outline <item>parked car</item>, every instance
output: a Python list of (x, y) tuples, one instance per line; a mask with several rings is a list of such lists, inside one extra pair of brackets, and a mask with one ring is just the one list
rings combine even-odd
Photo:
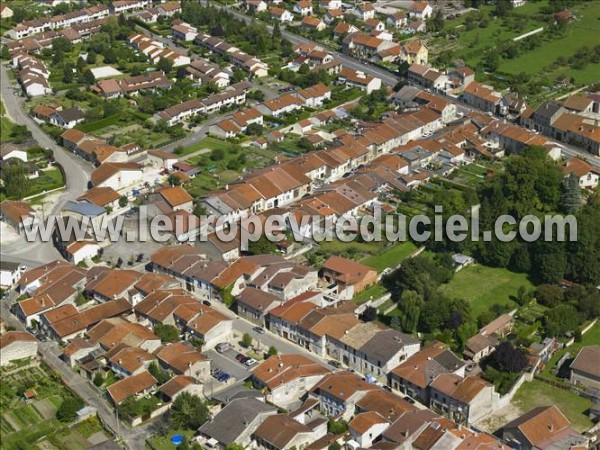
[(258, 327), (254, 327), (253, 330), (254, 331), (259, 334), (265, 334), (266, 332), (266, 330), (264, 328), (260, 327), (256, 326)]
[(230, 377), (230, 375), (224, 372), (222, 373), (221, 373), (217, 379), (219, 382), (223, 382), (227, 381)]
[(202, 303), (207, 306), (211, 306), (211, 302), (207, 300), (203, 300)]
[(244, 364), (250, 359), (249, 357), (242, 354), (238, 354), (237, 356), (236, 354), (236, 360), (241, 363)]
[(244, 363), (245, 365), (249, 367), (254, 365), (258, 363), (258, 361), (252, 358), (248, 358)]
[(415, 402), (415, 401), (412, 397), (408, 396), (406, 396), (405, 395), (404, 400), (412, 404), (416, 403)]
[(392, 392), (392, 388), (389, 386), (388, 385), (384, 385), (383, 388), (384, 389), (390, 392)]
[(339, 368), (341, 367), (341, 363), (339, 361), (333, 360), (329, 360), (327, 363), (331, 366), (335, 368)]
[(231, 347), (230, 343), (226, 342), (222, 342), (222, 343), (217, 344), (216, 348), (217, 352), (222, 353), (223, 353), (231, 348)]

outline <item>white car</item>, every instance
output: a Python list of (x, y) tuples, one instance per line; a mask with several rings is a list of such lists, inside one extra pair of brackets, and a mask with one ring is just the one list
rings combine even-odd
[(245, 365), (249, 367), (254, 365), (258, 363), (258, 361), (252, 358), (249, 358), (245, 363)]

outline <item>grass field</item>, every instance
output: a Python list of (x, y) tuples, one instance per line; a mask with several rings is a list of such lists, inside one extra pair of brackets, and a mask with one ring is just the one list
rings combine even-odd
[[(592, 48), (599, 43), (598, 37), (600, 33), (600, 2), (589, 2), (580, 5), (574, 10), (577, 20), (570, 24), (565, 35), (559, 38), (545, 42), (540, 46), (512, 60), (504, 60), (499, 67), (499, 71), (517, 74), (521, 72), (532, 74), (538, 74), (542, 68), (554, 62), (559, 56), (570, 57), (579, 49), (584, 46)], [(575, 70), (567, 67), (559, 68), (551, 75), (555, 76), (569, 74), (573, 75), (577, 83), (584, 83), (597, 82), (600, 69), (600, 64), (589, 64), (585, 69)]]
[(533, 380), (522, 385), (513, 398), (512, 402), (524, 412), (530, 411), (532, 409), (541, 406), (557, 405), (566, 417), (570, 420), (573, 427), (579, 431), (584, 431), (591, 427), (593, 423), (586, 415), (587, 410), (592, 406), (592, 402), (569, 391), (554, 387), (537, 380)]
[(480, 265), (474, 265), (459, 271), (448, 284), (441, 286), (442, 293), (454, 298), (462, 298), (470, 302), (474, 317), (489, 309), (492, 305), (497, 304), (511, 307), (517, 305), (510, 297), (515, 296), (520, 286), (524, 286), (528, 289), (532, 289), (533, 285), (528, 279), (526, 274), (518, 274), (502, 268), (493, 268)]
[(171, 437), (177, 434), (183, 434), (187, 439), (191, 438), (194, 434), (194, 432), (189, 430), (178, 430), (169, 432), (167, 435), (159, 436), (154, 436), (147, 441), (147, 445), (154, 450), (173, 450), (177, 448), (171, 441)]
[(571, 346), (558, 350), (547, 363), (541, 373), (542, 375), (551, 379), (556, 379), (552, 372), (557, 363), (563, 356), (566, 352), (570, 352), (570, 358), (574, 358), (582, 347), (590, 345), (597, 345), (600, 341), (600, 323), (597, 322), (589, 331), (583, 334), (581, 342), (574, 342)]
[(61, 173), (58, 168), (52, 168), (48, 170), (40, 171), (40, 174), (38, 178), (31, 180), (29, 188), (27, 192), (26, 197), (38, 194), (58, 188), (64, 186), (64, 181)]
[(0, 142), (6, 142), (10, 140), (10, 135), (12, 131), (14, 124), (9, 118), (5, 116), (5, 108), (2, 102), (0, 102)]
[(178, 156), (184, 156), (206, 148), (213, 150), (219, 148), (223, 149), (227, 149), (230, 144), (225, 141), (220, 140), (209, 136), (202, 140), (190, 146), (180, 149), (175, 152)]
[(380, 253), (368, 257), (360, 262), (381, 272), (387, 268), (393, 268), (395, 267), (406, 258), (412, 254), (417, 248), (417, 247), (413, 242), (405, 242), (401, 243), (398, 243)]

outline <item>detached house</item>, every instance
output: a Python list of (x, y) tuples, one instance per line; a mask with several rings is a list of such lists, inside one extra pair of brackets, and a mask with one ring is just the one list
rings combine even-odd
[(313, 10), (312, 1), (310, 0), (301, 0), (294, 3), (293, 10), (294, 13), (298, 14), (303, 17), (312, 15), (313, 14)]
[(432, 16), (433, 10), (431, 6), (427, 2), (423, 1), (413, 1), (409, 8), (410, 16), (422, 20), (424, 20)]
[(141, 165), (137, 163), (105, 163), (92, 172), (91, 177), (91, 182), (94, 187), (110, 187), (116, 191), (123, 190), (142, 183), (144, 179), (143, 174), (143, 169)]
[(306, 29), (311, 30), (321, 31), (327, 28), (327, 26), (321, 19), (314, 17), (306, 16), (308, 17), (304, 17), (301, 23), (301, 26)]
[(564, 162), (561, 166), (563, 173), (567, 176), (572, 175), (576, 177), (581, 188), (586, 188), (593, 189), (598, 186), (600, 178), (600, 172), (587, 163), (580, 159), (573, 157)]
[(267, 389), (267, 401), (284, 408), (295, 402), (309, 391), (325, 376), (331, 373), (329, 369), (307, 357), (300, 354), (287, 354), (285, 355), (275, 355), (270, 357), (253, 370), (252, 379), (255, 386), (260, 389)]
[(280, 21), (282, 23), (289, 23), (293, 22), (294, 18), (291, 12), (285, 9), (277, 7), (271, 7), (269, 10), (272, 19)]
[(349, 299), (371, 285), (377, 282), (377, 272), (373, 269), (357, 262), (337, 256), (331, 256), (324, 264), (322, 270), (322, 277), (330, 283), (335, 283), (337, 286), (337, 292), (340, 298)]
[(366, 21), (370, 19), (374, 19), (375, 15), (375, 9), (372, 3), (365, 2), (360, 4), (355, 8), (354, 13), (355, 16), (364, 21)]

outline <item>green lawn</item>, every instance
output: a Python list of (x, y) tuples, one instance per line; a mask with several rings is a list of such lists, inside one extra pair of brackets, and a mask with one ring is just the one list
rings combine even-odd
[(376, 283), (359, 293), (359, 294), (355, 295), (353, 299), (356, 304), (361, 304), (371, 299), (375, 300), (379, 298), (388, 293), (387, 289), (380, 283)]
[(154, 450), (173, 450), (177, 448), (176, 446), (171, 443), (171, 437), (177, 434), (181, 434), (185, 435), (189, 439), (194, 435), (194, 431), (190, 430), (177, 430), (169, 432), (167, 435), (159, 436), (154, 436), (147, 441), (148, 446)]
[(600, 341), (600, 323), (597, 322), (589, 331), (583, 334), (581, 342), (574, 342), (571, 346), (558, 350), (548, 362), (540, 374), (551, 379), (556, 379), (552, 373), (552, 369), (556, 366), (557, 362), (561, 359), (566, 352), (570, 352), (570, 358), (574, 358), (582, 347), (590, 345), (597, 345)]
[(418, 247), (412, 242), (404, 242), (402, 243), (398, 243), (380, 253), (371, 256), (361, 261), (364, 264), (375, 269), (380, 272), (387, 268), (393, 268), (395, 267), (406, 258), (412, 254)]
[(64, 181), (61, 173), (58, 168), (52, 168), (48, 170), (40, 171), (40, 174), (38, 178), (31, 180), (29, 188), (26, 197), (38, 194), (58, 188), (64, 186)]
[[(600, 2), (589, 2), (577, 6), (574, 12), (578, 19), (570, 24), (565, 35), (558, 38), (545, 42), (540, 46), (512, 60), (504, 60), (501, 64), (499, 70), (503, 72), (516, 73), (523, 72), (533, 74), (539, 73), (540, 69), (554, 62), (559, 56), (570, 57), (580, 48), (586, 45), (591, 48), (599, 43), (598, 37), (600, 33)], [(600, 64), (591, 64), (582, 70), (573, 70), (569, 68), (558, 69), (555, 75), (572, 73), (578, 83), (585, 83), (598, 81), (598, 74), (600, 70)]]
[(572, 392), (551, 386), (538, 380), (533, 380), (522, 385), (513, 398), (512, 402), (524, 412), (540, 406), (545, 406), (556, 405), (571, 422), (573, 427), (579, 431), (585, 431), (593, 425), (592, 421), (587, 417), (586, 413), (592, 405), (591, 400), (583, 398)]
[(184, 156), (190, 154), (199, 150), (207, 148), (213, 150), (219, 148), (224, 150), (228, 148), (231, 144), (225, 141), (210, 136), (190, 146), (181, 149), (176, 151), (177, 156)]
[(532, 289), (533, 285), (528, 279), (526, 274), (518, 274), (502, 268), (493, 268), (481, 265), (474, 265), (459, 271), (448, 284), (441, 286), (442, 292), (453, 298), (462, 298), (470, 302), (474, 318), (494, 305), (498, 304), (511, 307), (518, 305), (510, 298), (516, 295), (520, 286), (524, 286), (528, 289)]

